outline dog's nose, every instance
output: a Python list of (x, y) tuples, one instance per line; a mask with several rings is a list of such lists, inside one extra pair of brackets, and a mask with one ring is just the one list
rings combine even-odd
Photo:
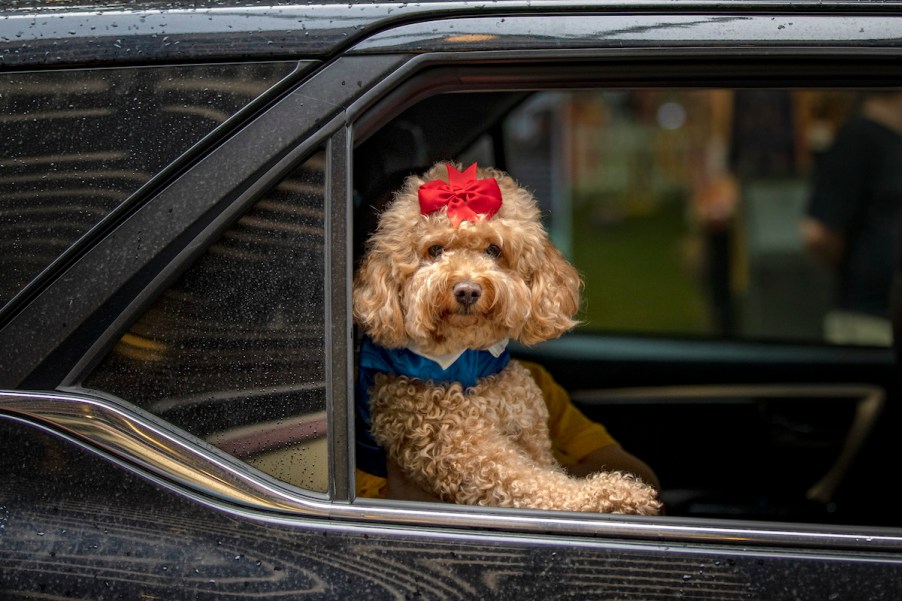
[(477, 284), (469, 281), (457, 283), (453, 288), (453, 293), (456, 301), (461, 305), (465, 307), (468, 307), (476, 303), (479, 299), (482, 293), (482, 288)]

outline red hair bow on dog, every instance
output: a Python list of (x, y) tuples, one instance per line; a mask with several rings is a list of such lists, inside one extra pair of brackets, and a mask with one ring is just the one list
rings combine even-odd
[(502, 203), (502, 194), (495, 178), (476, 179), (477, 166), (475, 162), (462, 173), (450, 164), (447, 165), (449, 182), (434, 180), (420, 186), (418, 196), (422, 215), (427, 215), (447, 207), (447, 214), (455, 228), (464, 220), (476, 221), (478, 217), (489, 218), (497, 213)]

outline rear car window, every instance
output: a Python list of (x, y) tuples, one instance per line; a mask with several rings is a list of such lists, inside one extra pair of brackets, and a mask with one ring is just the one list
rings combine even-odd
[(325, 347), (324, 153), (319, 152), (300, 165), (248, 211), (144, 313), (84, 383), (85, 387), (108, 392), (137, 405), (283, 481), (312, 491), (325, 492), (329, 486), (326, 440)]
[(0, 161), (0, 250), (0, 306), (5, 304), (70, 245), (178, 156), (295, 68), (295, 62), (244, 65), (205, 65), (9, 73), (0, 75), (0, 136), (4, 140)]

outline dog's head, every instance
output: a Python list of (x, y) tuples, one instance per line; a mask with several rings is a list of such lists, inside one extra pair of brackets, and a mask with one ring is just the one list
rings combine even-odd
[(365, 256), (354, 278), (353, 309), (356, 321), (375, 342), (391, 349), (412, 344), (424, 352), (437, 355), (461, 350), (486, 348), (508, 337), (529, 345), (558, 336), (575, 325), (573, 318), (578, 309), (581, 281), (576, 271), (550, 242), (540, 220), (540, 213), (532, 196), (504, 172), (489, 168), (459, 172), (459, 166), (438, 163), (423, 175), (409, 177), (380, 217), (377, 229), (368, 241)]

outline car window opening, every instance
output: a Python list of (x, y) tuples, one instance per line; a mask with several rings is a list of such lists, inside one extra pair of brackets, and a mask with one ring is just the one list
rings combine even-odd
[[(879, 423), (886, 392), (882, 381), (863, 385), (852, 367), (842, 367), (825, 380), (810, 381), (806, 372), (794, 380), (789, 370), (832, 348), (888, 349), (892, 341), (888, 297), (892, 270), (891, 229), (881, 227), (894, 224), (902, 127), (894, 120), (902, 93), (893, 90), (815, 89), (674, 89), (661, 88), (457, 94), (431, 97), (404, 111), (355, 149), (355, 255), (358, 263), (379, 216), (410, 174), (421, 174), (435, 161), (454, 159), (462, 168), (474, 163), (502, 168), (535, 196), (552, 240), (576, 266), (586, 283), (577, 329), (545, 347), (512, 347), (514, 358), (527, 363), (552, 409), (558, 393), (598, 432), (589, 436), (598, 445), (558, 459), (576, 475), (592, 470), (578, 464), (616, 466), (661, 487), (668, 515), (890, 525), (892, 516), (869, 514), (853, 485), (870, 472), (861, 456)], [(391, 462), (374, 469), (358, 445), (357, 496), (434, 499)], [(757, 364), (738, 379), (715, 368), (727, 349), (784, 348), (785, 365)], [(843, 231), (847, 260), (826, 260), (815, 224), (822, 218), (820, 229)], [(854, 183), (838, 171), (855, 156), (873, 174)], [(649, 371), (658, 355), (676, 360), (671, 367)], [(872, 257), (868, 274), (855, 273), (858, 257)], [(615, 448), (629, 457), (625, 463), (609, 455)], [(832, 179), (841, 178), (847, 185), (841, 195)], [(479, 105), (479, 117), (468, 121), (470, 107)], [(865, 227), (867, 236), (847, 229)], [(695, 363), (685, 353), (698, 353)]]

